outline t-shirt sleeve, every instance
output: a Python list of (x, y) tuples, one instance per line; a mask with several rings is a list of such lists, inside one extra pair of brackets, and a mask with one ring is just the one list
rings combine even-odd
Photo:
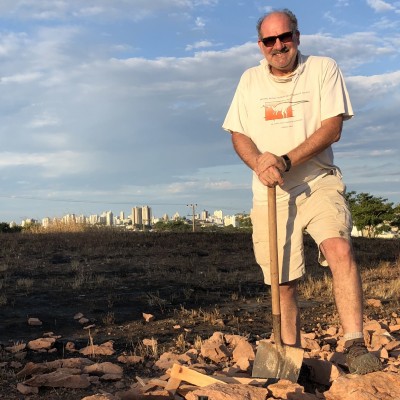
[(249, 137), (248, 130), (248, 123), (247, 125), (248, 114), (245, 100), (244, 95), (244, 87), (246, 83), (245, 75), (242, 75), (230, 106), (222, 126), (223, 129), (229, 132), (236, 132), (244, 134)]
[(330, 59), (327, 65), (322, 78), (321, 97), (321, 120), (324, 120), (343, 113), (344, 120), (350, 119), (354, 114), (344, 79), (338, 66), (334, 60)]

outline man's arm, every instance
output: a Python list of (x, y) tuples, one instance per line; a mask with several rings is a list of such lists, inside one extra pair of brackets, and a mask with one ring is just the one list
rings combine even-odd
[(293, 166), (299, 165), (307, 161), (327, 148), (335, 142), (339, 141), (341, 135), (343, 123), (343, 115), (337, 115), (339, 116), (332, 117), (322, 121), (320, 128), (312, 135), (302, 143), (287, 154), (290, 159)]
[(233, 146), (236, 152), (245, 164), (253, 170), (257, 175), (259, 179), (264, 185), (273, 187), (274, 186), (283, 184), (281, 173), (285, 168), (285, 164), (281, 157), (268, 152), (261, 153), (253, 141), (245, 135), (237, 132), (231, 132)]
[[(236, 132), (231, 132), (233, 147), (243, 162), (253, 170), (264, 185), (268, 186), (283, 185), (282, 172), (286, 169), (286, 164), (280, 155), (276, 155), (268, 152), (261, 153), (253, 141), (248, 137), (243, 134)], [(301, 144), (287, 153), (293, 166), (299, 165), (307, 161), (327, 148), (332, 144), (340, 139), (343, 122), (343, 116), (339, 115), (322, 121), (321, 126), (318, 130)]]

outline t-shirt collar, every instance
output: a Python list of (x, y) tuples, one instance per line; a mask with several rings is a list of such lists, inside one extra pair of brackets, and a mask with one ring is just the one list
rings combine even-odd
[(265, 58), (260, 61), (260, 64), (265, 68), (267, 72), (269, 77), (275, 81), (278, 82), (282, 83), (289, 82), (295, 79), (303, 72), (304, 68), (304, 60), (302, 55), (299, 50), (297, 54), (298, 59), (298, 63), (296, 68), (290, 75), (282, 76), (277, 76), (272, 74), (270, 68), (269, 64)]

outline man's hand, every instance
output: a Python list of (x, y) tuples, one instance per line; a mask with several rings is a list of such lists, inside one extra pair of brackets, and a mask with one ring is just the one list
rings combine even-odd
[(282, 177), (282, 173), (275, 167), (269, 167), (268, 169), (258, 174), (257, 175), (259, 180), (266, 186), (270, 187), (274, 187), (278, 185), (280, 186), (284, 184), (284, 181)]
[(283, 185), (284, 181), (281, 174), (285, 171), (286, 166), (284, 160), (280, 157), (268, 152), (266, 152), (257, 156), (256, 165), (254, 170), (258, 177), (261, 182), (265, 185), (271, 187), (278, 185)]

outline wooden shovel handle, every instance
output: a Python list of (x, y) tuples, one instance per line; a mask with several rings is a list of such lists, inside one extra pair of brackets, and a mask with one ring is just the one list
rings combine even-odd
[(268, 218), (269, 240), (270, 265), (271, 285), (272, 309), (272, 319), (275, 343), (279, 346), (282, 346), (281, 333), (281, 311), (280, 306), (279, 283), (278, 253), (277, 244), (277, 223), (276, 200), (276, 187), (272, 188), (268, 187)]

